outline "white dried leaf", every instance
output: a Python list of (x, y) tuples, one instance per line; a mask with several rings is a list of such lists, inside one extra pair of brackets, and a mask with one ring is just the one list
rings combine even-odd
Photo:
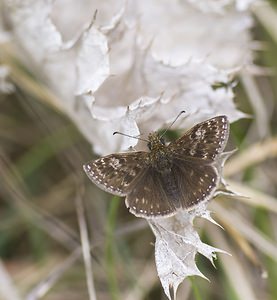
[(59, 33), (49, 17), (52, 5), (52, 0), (16, 0), (14, 1), (5, 1), (9, 9), (11, 19), (14, 24), (13, 30), (19, 40), (26, 51), (32, 54), (32, 58), (37, 62), (41, 62), (47, 57), (49, 53), (57, 51), (62, 48), (62, 39), (60, 33)]
[(199, 276), (206, 278), (200, 271), (197, 266), (195, 260), (196, 253), (199, 253), (209, 259), (213, 265), (213, 261), (216, 257), (216, 252), (226, 253), (224, 251), (210, 246), (202, 242), (198, 234), (193, 226), (193, 219), (200, 213), (190, 213), (183, 211), (172, 217), (166, 218), (160, 218), (149, 221), (151, 227), (156, 238), (155, 247), (155, 255), (157, 270), (165, 293), (169, 299), (172, 299), (171, 295), (173, 294), (175, 299), (178, 286), (187, 276)]
[[(24, 5), (20, 2), (11, 8), (11, 16), (17, 36), (23, 45), (36, 43), (36, 47), (27, 47), (30, 55), (38, 63), (45, 74), (51, 87), (59, 96), (60, 104), (73, 120), (83, 133), (94, 146), (96, 153), (103, 154), (122, 150), (129, 146), (133, 146), (136, 142), (118, 136), (111, 138), (112, 132), (117, 131), (135, 134), (142, 132), (146, 134), (150, 131), (159, 129), (163, 125), (170, 122), (181, 110), (187, 110), (187, 117), (176, 123), (176, 127), (186, 129), (198, 122), (216, 115), (226, 114), (231, 122), (243, 116), (235, 107), (231, 89), (222, 88), (215, 90), (210, 86), (215, 82), (228, 82), (231, 72), (220, 71), (205, 60), (192, 59), (177, 68), (165, 64), (153, 57), (151, 51), (140, 48), (137, 40), (138, 28), (128, 26), (124, 6), (119, 9), (117, 15), (102, 28), (105, 35), (92, 25), (76, 38), (78, 30), (73, 33), (74, 39), (65, 43), (61, 39), (62, 34), (58, 32), (50, 17), (54, 15), (51, 1), (39, 1), (35, 3), (30, 0), (24, 0)], [(141, 109), (132, 109), (142, 98), (157, 99), (138, 117), (134, 114)], [(43, 43), (53, 38), (54, 42), (52, 46)], [(37, 26), (45, 28), (37, 35)], [(37, 16), (32, 15), (37, 12), (39, 7), (40, 11)], [(22, 30), (16, 28), (24, 28), (24, 35)], [(164, 7), (160, 8), (163, 12)]]
[[(31, 66), (31, 62), (35, 63), (37, 68), (44, 76), (48, 84), (55, 93), (59, 96), (57, 105), (65, 111), (74, 121), (90, 142), (96, 142), (93, 138), (95, 125), (85, 100), (85, 93), (94, 92), (103, 81), (109, 74), (109, 66), (108, 49), (106, 39), (102, 33), (92, 26), (85, 30), (76, 38), (76, 33), (73, 40), (65, 42), (62, 41), (60, 32), (58, 32), (50, 17), (52, 10), (52, 1), (41, 0), (37, 1), (25, 0), (7, 2), (9, 17), (13, 25), (13, 29), (17, 40), (25, 49), (29, 55), (28, 60), (28, 65)], [(75, 93), (82, 96), (77, 99), (78, 103), (76, 103)], [(111, 130), (107, 131), (111, 134)]]
[(93, 142), (95, 152), (101, 154), (107, 154), (116, 151), (125, 151), (137, 144), (137, 140), (119, 135), (112, 136), (113, 131), (118, 131), (132, 136), (136, 136), (140, 134), (138, 127), (139, 121), (156, 109), (157, 105), (161, 98), (142, 97), (134, 102), (129, 106), (121, 106), (105, 108), (92, 104), (90, 109), (93, 118), (94, 128)]
[(37, 1), (31, 0), (25, 0), (23, 1), (10, 1), (8, 6), (10, 14), (9, 15), (13, 24), (13, 29), (18, 39), (37, 65), (40, 67), (45, 74), (52, 87), (58, 94), (62, 96), (63, 105), (67, 111), (73, 108), (75, 94), (79, 95), (90, 92), (94, 92), (109, 74), (108, 50), (106, 38), (102, 33), (92, 26), (88, 29), (83, 31), (79, 39), (75, 37), (72, 41), (62, 42), (61, 34), (57, 29), (50, 17), (53, 5), (52, 1), (46, 0), (41, 0)]
[(232, 7), (235, 7), (238, 11), (242, 11), (248, 9), (251, 4), (258, 0), (182, 0), (185, 2), (189, 3), (194, 6), (194, 7), (203, 11), (204, 12), (212, 12), (224, 14), (224, 12)]
[(69, 41), (76, 40), (88, 27), (91, 22), (96, 9), (94, 1), (88, 0), (78, 0), (80, 1), (72, 0), (58, 0), (52, 1), (52, 5), (50, 15), (51, 20), (55, 25), (57, 29), (60, 33), (64, 41)]
[(78, 95), (85, 94), (91, 92), (95, 92), (103, 82), (110, 74), (109, 66), (108, 51), (107, 41), (105, 36), (98, 30), (92, 26), (85, 32), (84, 31), (81, 41), (80, 50), (79, 48), (77, 59), (77, 70), (78, 74), (77, 79), (77, 85), (75, 94)]
[(250, 7), (254, 2), (258, 2), (258, 0), (236, 0), (235, 3), (237, 10), (242, 11), (249, 9), (250, 9)]
[[(138, 33), (139, 38), (142, 45), (148, 45), (151, 41), (151, 50), (154, 56), (167, 64), (174, 65), (181, 65), (185, 63), (190, 59), (205, 59), (210, 63), (221, 68), (231, 68), (251, 63), (252, 59), (249, 30), (252, 25), (252, 19), (248, 11), (240, 11), (233, 5), (224, 10), (222, 14), (215, 14), (212, 7), (220, 9), (220, 6), (225, 7), (223, 1), (216, 1), (200, 1), (197, 10), (192, 4), (187, 1), (174, 0), (169, 2), (166, 0), (155, 0), (145, 1), (129, 1), (127, 15), (130, 26), (134, 24), (139, 28)], [(201, 2), (205, 8), (211, 7), (205, 11), (199, 9)], [(153, 19), (159, 21), (153, 23)]]
[[(116, 75), (109, 78), (102, 85), (95, 94), (95, 101), (98, 107), (102, 107), (102, 109), (110, 119), (112, 125), (113, 116), (109, 112), (108, 107), (121, 107), (125, 104), (126, 110), (139, 100), (133, 100), (141, 94), (149, 95), (153, 98), (159, 99), (152, 108), (143, 114), (143, 118), (137, 118), (137, 125), (142, 133), (146, 134), (151, 131), (160, 129), (164, 125), (172, 121), (181, 110), (185, 110), (187, 114), (184, 118), (180, 118), (175, 125), (178, 128), (182, 128), (187, 129), (196, 123), (217, 115), (223, 114), (228, 116), (229, 120), (232, 122), (245, 115), (237, 110), (233, 102), (233, 94), (231, 88), (225, 88), (213, 89), (212, 84), (216, 82), (229, 82), (229, 72), (219, 70), (204, 61), (192, 60), (181, 66), (177, 67), (172, 67), (154, 59), (149, 51), (136, 48), (135, 42), (132, 38), (135, 31), (127, 28), (122, 34), (122, 27), (119, 24), (108, 36), (111, 47), (110, 54), (113, 59), (111, 61), (111, 68)], [(122, 55), (121, 46), (127, 48), (126, 42), (128, 47), (136, 50), (131, 51), (129, 48), (129, 58), (119, 63), (126, 55)], [(105, 139), (98, 139), (98, 145), (103, 144), (102, 149), (107, 149)], [(103, 130), (100, 121), (95, 131), (99, 132), (100, 137)], [(112, 149), (108, 148), (114, 151), (118, 151), (118, 144)], [(111, 127), (109, 132), (117, 130)], [(97, 111), (93, 116), (97, 119)], [(116, 32), (121, 33), (117, 37)], [(116, 49), (119, 44), (120, 50)], [(105, 126), (105, 130), (109, 129)]]

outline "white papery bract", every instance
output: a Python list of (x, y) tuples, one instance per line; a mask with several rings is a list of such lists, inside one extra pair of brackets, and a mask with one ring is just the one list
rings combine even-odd
[(186, 2), (191, 4), (197, 8), (202, 10), (205, 12), (210, 12), (223, 13), (227, 10), (231, 8), (229, 7), (232, 6), (238, 11), (243, 11), (249, 9), (249, 7), (252, 3), (256, 1), (257, 0), (183, 0), (183, 2)]
[[(153, 56), (152, 46), (146, 42), (142, 44), (143, 34), (143, 23), (131, 26), (130, 21), (131, 2), (127, 8), (118, 6), (118, 13), (104, 26), (89, 25), (87, 9), (83, 8), (86, 22), (81, 23), (80, 27), (70, 34), (62, 27), (65, 22), (59, 21), (60, 33), (50, 17), (57, 15), (52, 6), (52, 1), (41, 0), (35, 1), (25, 0), (21, 1), (9, 2), (9, 16), (13, 25), (13, 31), (17, 41), (32, 58), (35, 66), (41, 71), (51, 87), (59, 97), (57, 105), (62, 109), (67, 112), (94, 147), (95, 153), (104, 154), (126, 149), (130, 146), (134, 146), (136, 140), (128, 140), (123, 137), (112, 137), (113, 131), (122, 131), (128, 128), (126, 133), (139, 134), (141, 130), (144, 133), (160, 128), (171, 120), (182, 110), (187, 110), (187, 117), (184, 121), (175, 125), (185, 129), (200, 121), (219, 114), (226, 114), (232, 122), (244, 115), (234, 108), (232, 90), (223, 88), (215, 90), (211, 87), (214, 82), (227, 82), (233, 74), (233, 70), (221, 70), (211, 64), (205, 57), (186, 59), (184, 63), (178, 67), (168, 65)], [(129, 107), (134, 106), (143, 98), (157, 99), (144, 107), (142, 114), (140, 109), (133, 109), (131, 116)], [(170, 15), (165, 9), (166, 1), (156, 6), (156, 11), (162, 10), (169, 19)], [(106, 7), (102, 9), (99, 3), (99, 15), (105, 15)], [(189, 40), (182, 39), (182, 45), (192, 46)], [(63, 41), (63, 35), (71, 36), (71, 40)], [(169, 6), (172, 10), (177, 3), (173, 2)], [(161, 22), (164, 29), (170, 28)], [(160, 41), (163, 46), (168, 40)], [(219, 51), (215, 44), (213, 51)], [(163, 22), (164, 18), (162, 14), (159, 19)], [(177, 17), (172, 13), (172, 21)], [(204, 48), (202, 40), (200, 49)], [(122, 126), (125, 122), (129, 126)], [(61, 18), (67, 15), (62, 13)], [(181, 44), (175, 40), (176, 45)], [(71, 6), (66, 6), (69, 11)], [(176, 57), (174, 51), (172, 56)]]
[(252, 24), (252, 19), (247, 10), (238, 10), (234, 1), (228, 1), (230, 5), (225, 4), (226, 1), (204, 1), (154, 0), (144, 1), (129, 1), (127, 16), (130, 24), (139, 28), (138, 32), (141, 44), (148, 44), (151, 40), (151, 51), (156, 58), (163, 61), (167, 64), (174, 65), (181, 65), (192, 59), (201, 59), (215, 66), (228, 69), (249, 64), (252, 62), (252, 56), (250, 42), (251, 38), (248, 31)]
[[(232, 87), (227, 84), (240, 69), (252, 63), (251, 40), (249, 30), (252, 24), (252, 20), (247, 9), (252, 0), (198, 1), (191, 0), (93, 1), (84, 1), (18, 0), (12, 1), (4, 0), (8, 19), (12, 28), (11, 37), (19, 50), (18, 55), (46, 84), (57, 96), (55, 105), (68, 114), (91, 144), (95, 152), (102, 155), (126, 149), (137, 144), (136, 140), (121, 136), (111, 136), (115, 130), (135, 136), (141, 133), (145, 134), (169, 124), (182, 109), (186, 111), (184, 118), (179, 118), (173, 127), (185, 130), (199, 122), (218, 115), (226, 115), (231, 123), (245, 115), (234, 107)], [(153, 220), (150, 225), (156, 237), (156, 259), (158, 272), (166, 294), (170, 298), (170, 286), (175, 294), (178, 286), (187, 276), (196, 275), (203, 276), (195, 264), (195, 255), (199, 252), (212, 261), (219, 250), (202, 243), (192, 224), (193, 220), (196, 216), (201, 216), (212, 221), (204, 203), (197, 212), (182, 212), (173, 217)], [(225, 83), (221, 86), (214, 88), (215, 83)], [(217, 169), (223, 169), (221, 163)]]
[(216, 252), (226, 253), (226, 252), (203, 243), (193, 226), (193, 221), (197, 214), (193, 212), (189, 213), (184, 211), (165, 219), (155, 219), (149, 222), (149, 223), (156, 238), (155, 247), (155, 256), (158, 274), (165, 292), (170, 300), (173, 293), (173, 299), (175, 299), (178, 286), (187, 277), (196, 275), (207, 279), (198, 268), (195, 262), (195, 257), (198, 252), (209, 259), (212, 264), (214, 264), (213, 260), (216, 258)]

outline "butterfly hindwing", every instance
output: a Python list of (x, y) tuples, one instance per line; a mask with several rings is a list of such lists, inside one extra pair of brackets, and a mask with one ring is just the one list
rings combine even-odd
[(212, 197), (217, 185), (219, 180), (218, 171), (213, 165), (209, 164), (199, 164), (194, 162), (190, 162), (183, 160), (175, 159), (174, 164), (172, 168), (172, 173), (176, 181), (176, 184), (178, 187), (180, 195), (180, 199), (181, 205), (183, 209), (191, 209), (199, 203), (208, 200)]
[(135, 183), (145, 170), (145, 156), (148, 154), (145, 152), (132, 152), (126, 153), (112, 154), (87, 163), (83, 167), (87, 175), (90, 179), (95, 184), (102, 189), (116, 195), (125, 196), (130, 188), (130, 185)]
[(146, 217), (159, 217), (167, 215), (168, 216), (174, 214), (179, 206), (179, 198), (177, 197), (169, 196), (169, 194), (165, 187), (165, 185), (161, 173), (157, 172), (150, 167), (148, 169), (127, 196), (125, 202), (130, 211), (137, 216)]
[(215, 167), (209, 164), (202, 164), (200, 165), (194, 162), (189, 162), (182, 160), (175, 159), (170, 174), (165, 174), (149, 170), (141, 178), (136, 184), (132, 190), (127, 196), (125, 202), (130, 211), (137, 216), (148, 217), (146, 218), (168, 216), (172, 215), (181, 209), (189, 210), (193, 208), (199, 203), (210, 199), (215, 191), (219, 178), (218, 173)]
[(174, 152), (176, 156), (186, 159), (187, 158), (202, 159), (208, 162), (214, 161), (219, 154), (223, 151), (226, 145), (228, 139), (229, 133), (229, 125), (228, 120), (226, 116), (218, 116), (198, 124), (193, 127), (188, 131), (181, 137), (175, 141), (171, 143), (168, 147)]

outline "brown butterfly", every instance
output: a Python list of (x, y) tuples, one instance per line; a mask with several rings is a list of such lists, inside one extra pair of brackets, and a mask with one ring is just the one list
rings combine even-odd
[(210, 199), (214, 193), (220, 178), (218, 172), (217, 163), (219, 155), (223, 152), (229, 136), (229, 123), (227, 117), (223, 115), (212, 118), (194, 126), (181, 137), (167, 145), (158, 133), (150, 133), (148, 137), (148, 152), (142, 151), (124, 153), (112, 154), (87, 163), (83, 166), (86, 173), (92, 182), (102, 189), (115, 195), (125, 196), (126, 205), (133, 214), (140, 217), (151, 218), (172, 215), (183, 209), (190, 210), (199, 203)]

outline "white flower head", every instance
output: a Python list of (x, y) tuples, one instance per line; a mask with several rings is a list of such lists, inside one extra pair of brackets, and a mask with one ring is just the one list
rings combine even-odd
[[(127, 113), (129, 107), (136, 103), (140, 102), (141, 97), (153, 98), (142, 113), (138, 112), (134, 114), (137, 125), (141, 132), (145, 134), (158, 129), (170, 122), (181, 110), (187, 111), (187, 116), (183, 121), (178, 123), (178, 127), (187, 129), (193, 125), (210, 117), (221, 114), (226, 114), (232, 122), (244, 115), (236, 109), (232, 100), (233, 94), (230, 89), (223, 88), (215, 90), (212, 86), (214, 82), (228, 82), (230, 73), (225, 70), (221, 71), (204, 60), (191, 60), (181, 66), (170, 66), (154, 58), (149, 48), (141, 48), (137, 43), (136, 37), (137, 29), (128, 27), (122, 19), (117, 24), (106, 33), (110, 47), (110, 68), (113, 75), (104, 82), (94, 95), (95, 101), (90, 108), (95, 119), (101, 118), (98, 114), (100, 108), (103, 113), (108, 107), (111, 109), (125, 105)], [(99, 154), (103, 154), (120, 150), (124, 150), (127, 148), (109, 148), (103, 143), (103, 148)], [(110, 130), (113, 131), (119, 131), (117, 127)], [(106, 114), (112, 118), (112, 114), (108, 113)]]
[[(152, 0), (148, 1), (130, 1), (128, 7), (128, 19), (130, 26), (135, 26), (135, 23), (139, 28), (139, 39), (142, 44), (146, 44), (152, 42), (151, 50), (154, 56), (168, 64), (176, 66), (186, 63), (189, 59), (205, 59), (209, 63), (221, 68), (232, 68), (252, 63), (252, 57), (249, 30), (252, 25), (252, 20), (248, 11), (242, 10), (238, 10), (235, 5), (227, 5), (226, 1), (183, 1)], [(227, 2), (234, 4), (232, 0)]]
[(234, 8), (238, 11), (244, 11), (248, 9), (252, 3), (256, 1), (257, 0), (183, 0), (183, 2), (185, 2), (189, 3), (196, 8), (201, 10), (204, 12), (211, 12), (224, 14), (226, 10)]
[[(105, 154), (121, 150), (125, 150), (130, 146), (134, 146), (135, 141), (122, 137), (112, 137), (113, 131), (126, 131), (133, 134), (146, 133), (153, 130), (157, 130), (170, 121), (182, 110), (186, 110), (188, 116), (184, 122), (177, 125), (182, 128), (188, 128), (198, 122), (219, 114), (226, 114), (231, 122), (243, 116), (235, 107), (232, 100), (233, 95), (230, 89), (213, 89), (212, 84), (216, 82), (228, 82), (232, 71), (219, 70), (204, 58), (198, 59), (193, 58), (178, 66), (171, 66), (154, 57), (150, 43), (145, 49), (137, 38), (142, 26), (129, 26), (130, 10), (126, 13), (123, 6), (110, 22), (99, 28), (94, 25), (82, 24), (79, 34), (75, 29), (74, 38), (65, 42), (51, 18), (54, 14), (52, 1), (38, 1), (24, 0), (10, 6), (10, 18), (14, 25), (14, 33), (34, 62), (43, 72), (49, 84), (59, 97), (57, 105), (69, 114), (82, 132), (93, 145), (96, 152), (100, 154)], [(156, 11), (161, 10), (161, 5), (157, 5)], [(146, 104), (140, 99), (147, 99)]]

